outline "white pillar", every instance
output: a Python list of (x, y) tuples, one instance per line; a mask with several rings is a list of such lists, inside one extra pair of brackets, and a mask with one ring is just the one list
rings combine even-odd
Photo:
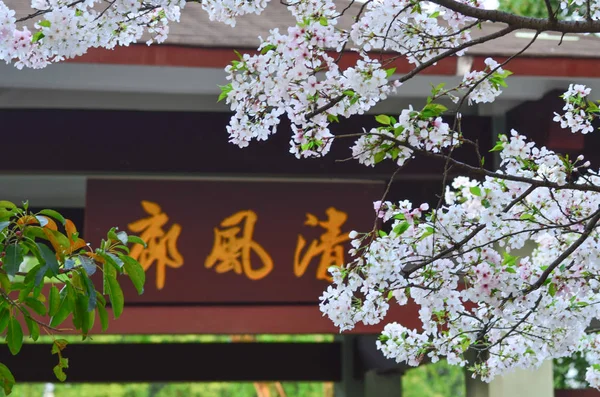
[(547, 361), (541, 367), (536, 370), (517, 370), (501, 377), (496, 377), (491, 383), (484, 383), (467, 375), (466, 386), (467, 390), (466, 397), (515, 397), (519, 396), (530, 397), (554, 397), (554, 393), (553, 370), (552, 361)]
[(365, 375), (365, 397), (401, 397), (402, 392), (401, 375), (399, 372), (385, 373), (378, 372), (375, 370), (370, 370)]

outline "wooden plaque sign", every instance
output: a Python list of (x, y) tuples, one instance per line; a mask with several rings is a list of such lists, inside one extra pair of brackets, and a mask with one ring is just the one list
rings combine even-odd
[(138, 259), (146, 271), (147, 280), (144, 295), (138, 295), (130, 283), (122, 283), (127, 304), (164, 305), (275, 304), (315, 304), (328, 283), (327, 267), (348, 261), (349, 237), (350, 230), (367, 231), (373, 227), (374, 215), (372, 202), (380, 198), (384, 188), (383, 183), (296, 182), (220, 180), (166, 180), (90, 179), (88, 183), (85, 228), (85, 240), (97, 245), (109, 228), (116, 226), (128, 233), (140, 236), (149, 245), (145, 249), (139, 245), (132, 248), (131, 255)]

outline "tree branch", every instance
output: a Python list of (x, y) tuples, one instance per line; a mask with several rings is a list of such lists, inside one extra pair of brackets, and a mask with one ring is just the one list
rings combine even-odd
[[(26, 21), (27, 20), (32, 19), (38, 16), (43, 15), (52, 11), (52, 7), (48, 9), (44, 10), (39, 10), (36, 12), (16, 20), (17, 23)], [(76, 0), (71, 3), (66, 5), (68, 6), (66, 7), (72, 7), (76, 5), (84, 2), (86, 0)]]
[[(397, 81), (401, 83), (406, 81), (413, 77), (424, 70), (435, 64), (441, 60), (453, 55), (469, 47), (489, 41), (504, 36), (518, 28), (509, 26), (501, 30), (486, 36), (481, 37), (464, 43), (437, 56), (432, 58), (416, 67), (410, 72), (395, 81)], [(305, 119), (309, 120), (313, 117), (323, 112), (328, 110), (340, 102), (345, 98), (345, 95), (339, 95), (331, 100), (329, 103), (318, 108), (311, 112), (306, 114)]]
[(548, 31), (553, 31), (565, 33), (596, 33), (600, 32), (600, 21), (587, 20), (583, 21), (567, 21), (539, 18), (525, 17), (502, 11), (482, 9), (452, 0), (431, 0), (431, 2), (439, 5), (466, 16), (491, 22), (497, 22), (504, 23), (517, 29), (531, 29), (539, 32)]
[(549, 265), (547, 269), (541, 274), (537, 281), (525, 290), (523, 292), (525, 295), (540, 288), (555, 268), (557, 267), (580, 246), (585, 242), (600, 220), (600, 208), (587, 224), (583, 232), (580, 237)]
[(548, 17), (550, 21), (556, 22), (556, 15), (555, 15), (551, 5), (550, 0), (544, 0), (545, 2), (546, 8), (548, 13)]

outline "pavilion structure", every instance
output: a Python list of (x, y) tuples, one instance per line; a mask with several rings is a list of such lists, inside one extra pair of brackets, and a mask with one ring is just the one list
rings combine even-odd
[[(111, 50), (93, 50), (83, 57), (40, 70), (20, 70), (0, 64), (0, 105), (5, 150), (0, 158), (0, 198), (19, 202), (27, 199), (34, 208), (56, 208), (75, 222), (85, 240), (96, 245), (104, 232), (114, 225), (148, 239), (150, 252), (133, 252), (147, 269), (146, 292), (140, 296), (125, 287), (127, 306), (122, 317), (110, 325), (109, 332), (117, 334), (284, 334), (339, 333), (318, 309), (318, 298), (328, 281), (323, 270), (330, 262), (345, 258), (349, 230), (369, 230), (373, 224), (372, 202), (379, 199), (394, 169), (392, 163), (366, 168), (353, 161), (338, 162), (351, 154), (340, 141), (324, 159), (298, 160), (288, 153), (289, 124), (284, 120), (273, 138), (241, 150), (227, 142), (228, 107), (216, 101), (220, 84), (226, 83), (223, 68), (235, 57), (233, 50), (255, 53), (259, 35), (266, 35), (269, 28), (290, 26), (291, 17), (283, 5), (273, 4), (262, 15), (242, 17), (235, 29), (209, 21), (198, 4), (187, 5), (180, 24), (172, 25), (167, 45), (136, 45)], [(82, 344), (69, 346), (69, 380), (77, 382), (203, 381), (335, 381), (337, 397), (399, 396), (403, 366), (386, 360), (375, 349), (375, 339), (382, 326), (361, 327), (337, 337), (335, 343), (254, 343), (143, 345), (136, 344), (114, 345)], [(514, 73), (497, 102), (464, 107), (462, 129), (485, 148), (513, 127), (551, 150), (580, 154), (600, 166), (598, 134), (573, 135), (552, 122), (552, 113), (562, 108), (558, 95), (574, 82), (585, 84), (600, 93), (600, 38), (593, 35), (565, 37), (543, 34), (528, 51), (505, 67)], [(472, 48), (466, 57), (445, 59), (408, 82), (370, 114), (333, 124), (333, 132), (357, 132), (375, 125), (373, 114), (397, 114), (409, 105), (422, 106), (433, 84), (459, 82), (466, 71), (480, 69), (488, 56), (501, 62), (530, 41), (528, 34), (518, 33)], [(468, 396), (505, 396), (552, 397), (552, 367), (550, 362), (534, 373), (522, 371), (487, 384), (468, 379)], [(397, 176), (389, 195), (392, 200), (434, 201), (441, 192), (440, 164), (416, 160)], [(16, 358), (0, 352), (0, 360), (11, 367), (20, 381), (53, 381), (53, 359), (44, 346), (26, 345)], [(416, 307), (392, 308), (389, 318), (419, 328)], [(398, 60), (395, 65), (398, 76), (410, 71), (410, 65)], [(341, 57), (342, 68), (356, 60), (352, 52)], [(472, 154), (458, 151), (456, 155), (466, 162), (476, 161)], [(22, 9), (24, 1), (4, 0), (11, 7)], [(501, 28), (484, 23), (481, 35)], [(486, 154), (488, 166), (498, 165), (492, 154)], [(26, 154), (18, 148), (24, 141), (30, 149)], [(40, 366), (32, 372), (30, 364), (34, 359)], [(203, 357), (189, 366), (189, 357)]]

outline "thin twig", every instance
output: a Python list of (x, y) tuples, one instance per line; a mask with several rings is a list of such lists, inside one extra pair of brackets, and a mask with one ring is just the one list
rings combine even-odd
[[(395, 81), (401, 83), (408, 80), (441, 60), (453, 55), (469, 47), (483, 43), (504, 36), (517, 29), (516, 27), (509, 26), (489, 35), (478, 38), (462, 44), (437, 56), (432, 58), (416, 67), (410, 72)], [(321, 113), (330, 109), (343, 100), (347, 96), (343, 95), (340, 95), (330, 100), (330, 102), (318, 108), (311, 112), (306, 114), (305, 119), (308, 120)]]
[[(38, 16), (43, 15), (52, 11), (54, 9), (50, 8), (49, 9), (43, 10), (39, 10), (36, 12), (16, 20), (17, 23), (26, 21), (27, 20), (32, 19)], [(72, 7), (78, 4), (82, 3), (87, 0), (76, 0), (66, 6), (68, 7)]]
[(540, 288), (555, 268), (557, 267), (567, 258), (580, 246), (585, 242), (600, 220), (600, 208), (587, 224), (581, 236), (549, 265), (540, 276), (537, 281), (532, 284), (522, 293), (527, 294)]

